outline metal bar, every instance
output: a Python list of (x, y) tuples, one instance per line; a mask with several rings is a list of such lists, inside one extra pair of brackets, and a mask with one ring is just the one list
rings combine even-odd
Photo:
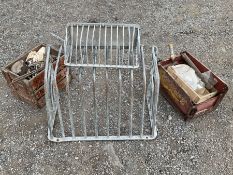
[(130, 47), (131, 43), (130, 45), (131, 41), (130, 43), (131, 34), (130, 27), (128, 27), (128, 31), (129, 39), (128, 43), (129, 47), (128, 54), (128, 66), (130, 63), (130, 54), (131, 48)]
[(88, 27), (86, 37), (86, 62), (88, 65), (88, 52), (87, 48), (88, 38), (90, 25), (88, 25)]
[(118, 30), (118, 25), (117, 27), (117, 37), (116, 35), (117, 39), (117, 43), (116, 56), (116, 65), (118, 62), (118, 65), (120, 65), (119, 58), (118, 59), (119, 50), (119, 46), (118, 35), (119, 31)]
[(49, 74), (50, 74), (49, 66), (50, 68), (49, 59), (51, 46), (49, 44), (47, 47), (47, 53), (46, 60), (45, 69), (44, 84), (46, 89), (45, 90), (45, 94), (46, 104), (48, 119), (48, 137), (51, 137), (52, 135), (53, 127), (51, 119), (52, 120), (51, 110), (52, 108), (51, 104), (51, 100), (50, 96), (51, 98), (49, 83), (50, 78)]
[[(95, 88), (96, 76), (96, 69), (94, 66), (93, 71), (93, 99), (94, 107), (95, 123), (95, 136), (98, 136), (98, 117), (97, 113), (96, 100), (96, 95), (95, 90), (96, 92)], [(94, 51), (94, 62), (96, 62), (97, 53), (97, 49), (95, 46)]]
[[(140, 65), (138, 64), (137, 63), (138, 57), (142, 56), (140, 55), (141, 51), (140, 50), (140, 45), (138, 48), (138, 44), (136, 41), (135, 54), (135, 60), (134, 58), (135, 63), (133, 65), (136, 67)], [(138, 51), (138, 49), (139, 49), (139, 50)]]
[(52, 124), (54, 125), (55, 118), (57, 115), (59, 106), (58, 108), (58, 99), (59, 101), (58, 97), (58, 93), (59, 93), (58, 89), (56, 85), (56, 80), (55, 82), (56, 77), (55, 72), (54, 73), (53, 69), (51, 69), (52, 73), (51, 80), (51, 88), (53, 96), (52, 95), (53, 101), (53, 105), (52, 103), (54, 111), (53, 115), (54, 113), (53, 117), (54, 115), (53, 119), (53, 123)]
[(105, 25), (105, 31), (104, 42), (105, 56), (105, 65), (107, 65), (107, 54), (106, 56), (107, 52), (107, 45), (106, 41), (107, 35), (106, 37), (107, 33), (107, 27)]
[(100, 53), (101, 39), (101, 24), (99, 27), (99, 46), (98, 50), (99, 56), (99, 64), (100, 66), (101, 53)]
[(84, 108), (83, 101), (84, 97), (83, 93), (82, 80), (82, 73), (84, 70), (83, 66), (82, 68), (81, 66), (79, 69), (79, 79), (80, 89), (80, 93), (81, 101), (80, 99), (81, 109), (81, 117), (83, 122), (82, 126), (84, 133), (84, 137), (88, 136), (87, 135), (86, 128), (86, 121)]
[(135, 66), (121, 65), (106, 65), (105, 63), (103, 64), (71, 64), (67, 63), (66, 66), (73, 67), (92, 67), (107, 68), (105, 67), (110, 68), (124, 68), (131, 69), (135, 69), (139, 68), (139, 65)]
[(153, 78), (154, 79), (152, 74), (150, 78), (151, 78), (150, 82), (151, 80), (151, 97), (150, 101), (151, 111), (150, 117), (152, 132), (153, 135), (154, 131), (155, 128), (154, 127), (154, 121), (155, 123), (153, 116), (154, 107), (153, 102), (154, 104), (154, 97), (153, 99), (154, 93), (154, 82)]
[(64, 50), (65, 58), (65, 62), (68, 62), (68, 53), (67, 49), (68, 45), (67, 42), (68, 44), (68, 28), (66, 28), (66, 34), (64, 42)]
[[(92, 41), (92, 52), (93, 54), (94, 45), (95, 31), (95, 24), (93, 28)], [(95, 60), (93, 60), (93, 61), (95, 65)]]
[[(98, 134), (98, 117), (97, 113), (96, 100), (95, 86), (96, 78), (96, 69), (97, 68), (93, 67), (93, 98), (94, 108), (95, 124), (95, 135), (97, 138)], [(95, 26), (94, 24), (92, 39), (92, 47), (93, 59), (93, 63), (96, 64), (97, 52), (97, 47), (95, 46), (94, 48), (94, 36), (95, 30)]]
[(51, 32), (50, 33), (51, 35), (57, 39), (62, 42), (64, 42), (64, 39), (57, 35)]
[(78, 34), (79, 28), (77, 24), (76, 38), (76, 57), (75, 61), (76, 59), (76, 65), (78, 62)]
[[(156, 65), (158, 64), (154, 61), (156, 60), (155, 56), (155, 52), (153, 46), (152, 48), (152, 63), (150, 72), (150, 76), (149, 83), (147, 91), (147, 100), (149, 112), (150, 119), (152, 131), (152, 134), (153, 136), (157, 134), (157, 132), (155, 126), (155, 117), (156, 113), (154, 109), (154, 102), (155, 104), (154, 99), (155, 101), (154, 95), (155, 87), (154, 83), (155, 79), (154, 76), (158, 76), (158, 72), (156, 72), (156, 70), (158, 71), (155, 66)], [(159, 88), (157, 87), (156, 87), (157, 89)]]
[(99, 25), (106, 26), (110, 27), (111, 25), (117, 27), (115, 26), (124, 27), (122, 26), (126, 27), (131, 26), (135, 26), (136, 28), (140, 28), (140, 26), (136, 24), (122, 24), (108, 23), (84, 23), (70, 22), (71, 23), (67, 24), (67, 26), (74, 25), (82, 25), (86, 26), (91, 25)]
[[(150, 94), (151, 93), (150, 101), (149, 104), (151, 109), (150, 114), (150, 118), (152, 130), (153, 130), (153, 123), (154, 121), (152, 116), (153, 114), (154, 109), (153, 108), (153, 102), (154, 88), (153, 73), (152, 72), (153, 70), (151, 70), (150, 79), (149, 81), (150, 81), (151, 90)], [(154, 64), (152, 61), (152, 64), (151, 69), (153, 69), (154, 66), (153, 65)]]
[(53, 72), (54, 74), (53, 69), (53, 68), (51, 64), (49, 66), (49, 76), (50, 80), (49, 78), (50, 82), (49, 80), (50, 88), (49, 86), (50, 90), (50, 94), (51, 104), (52, 108), (50, 112), (51, 112), (52, 116), (51, 114), (51, 122), (53, 127), (56, 113), (54, 106), (54, 101), (53, 86), (53, 80), (54, 82), (53, 77)]
[(135, 30), (135, 26), (133, 29), (132, 42), (132, 59), (131, 63), (134, 67), (134, 44)]
[(131, 137), (127, 136), (108, 136), (110, 137), (105, 136), (101, 136), (95, 137), (96, 136), (81, 137), (83, 136), (77, 137), (67, 137), (63, 138), (55, 137), (48, 137), (50, 141), (56, 142), (73, 141), (97, 141), (110, 140), (108, 141), (113, 140), (123, 140), (121, 141), (126, 140), (150, 140), (155, 139), (155, 136), (148, 135), (144, 135), (142, 138), (140, 135), (135, 135)]
[(122, 58), (123, 56), (122, 61), (123, 65), (124, 63), (124, 25), (123, 27), (123, 32), (122, 30), (123, 35), (122, 33), (123, 37), (123, 41), (122, 45), (123, 49), (123, 54)]
[(133, 69), (131, 69), (130, 72), (131, 80), (130, 87), (131, 91), (130, 89), (131, 93), (131, 100), (130, 105), (131, 103), (130, 108), (130, 131), (129, 134), (131, 138), (132, 136), (132, 125), (133, 111), (133, 103), (134, 99), (133, 90), (133, 77), (134, 79), (133, 74)]
[(48, 111), (48, 136), (51, 136), (53, 131), (53, 123), (54, 125), (53, 118), (53, 111), (51, 99), (52, 98), (51, 96), (50, 83), (49, 83), (51, 79), (51, 75), (50, 68), (51, 70), (51, 65), (49, 65), (47, 71), (48, 69), (47, 82), (47, 87), (46, 94), (48, 95), (46, 99), (46, 104), (47, 108), (50, 108), (46, 111)]
[[(138, 27), (137, 35), (138, 39), (137, 37), (137, 48), (136, 52), (139, 53), (140, 53), (140, 31)], [(136, 54), (136, 62), (135, 66), (137, 66), (139, 64), (138, 61), (138, 54)]]
[(55, 113), (54, 102), (53, 86), (53, 80), (54, 82), (53, 77), (54, 79), (53, 74), (53, 69), (51, 65), (50, 66), (50, 71), (51, 73), (50, 78), (50, 82), (48, 83), (50, 83), (51, 97), (51, 102), (53, 111), (53, 115)]
[[(121, 68), (118, 68), (119, 85), (118, 88), (118, 136), (120, 136), (121, 130), (120, 132), (121, 126), (120, 128), (121, 124), (121, 111), (122, 113), (121, 108), (121, 102), (122, 104), (121, 100), (122, 101), (121, 97), (122, 87), (122, 81)], [(120, 59), (119, 57), (118, 59)]]
[(73, 112), (71, 106), (71, 101), (70, 101), (71, 99), (69, 85), (69, 75), (70, 67), (67, 67), (66, 78), (66, 83), (67, 81), (66, 86), (66, 90), (68, 98), (67, 99), (68, 107), (70, 122), (71, 131), (72, 133), (72, 137), (75, 137), (75, 131), (73, 119)]
[(155, 76), (154, 80), (156, 84), (156, 88), (155, 89), (156, 91), (153, 97), (154, 100), (152, 106), (153, 104), (153, 110), (154, 108), (153, 115), (154, 115), (152, 131), (152, 135), (155, 136), (157, 135), (156, 126), (156, 117), (157, 111), (158, 99), (159, 91), (160, 83), (160, 79), (158, 71), (157, 61), (158, 57), (158, 48), (156, 47), (152, 47), (152, 56), (154, 64), (154, 78)]
[[(108, 98), (109, 91), (108, 84), (108, 69), (106, 66), (105, 75), (106, 79), (105, 83), (106, 95), (106, 114), (107, 122), (106, 120), (107, 130), (107, 135), (109, 138), (109, 113)], [(108, 61), (108, 55), (109, 57), (108, 51), (109, 51), (106, 41), (107, 27), (105, 27), (105, 45), (104, 43), (105, 47), (105, 65), (107, 65)]]
[(83, 65), (83, 58), (82, 47), (81, 49), (82, 45), (82, 38), (84, 26), (83, 25), (81, 30), (80, 37), (80, 52), (81, 62)]
[(113, 62), (112, 49), (113, 48), (112, 45), (113, 45), (112, 42), (112, 36), (113, 34), (112, 29), (112, 24), (111, 27), (111, 64), (113, 64)]
[(62, 46), (61, 46), (58, 53), (57, 60), (54, 73), (54, 82), (55, 80), (54, 87), (56, 88), (57, 94), (56, 92), (57, 99), (56, 103), (57, 105), (58, 115), (60, 124), (60, 128), (62, 136), (63, 137), (65, 137), (64, 128), (62, 116), (62, 114), (59, 101), (60, 100), (59, 89), (58, 89), (56, 77), (58, 69), (60, 59), (62, 48)]
[(107, 124), (107, 136), (109, 136), (109, 111), (108, 98), (109, 94), (108, 79), (108, 68), (106, 68), (106, 110)]
[(71, 43), (70, 56), (70, 61), (68, 62), (72, 63), (72, 59), (73, 49), (73, 25), (71, 25)]
[(142, 61), (143, 77), (143, 98), (142, 107), (141, 122), (141, 134), (140, 132), (141, 137), (143, 137), (143, 133), (144, 121), (144, 114), (145, 108), (146, 92), (147, 92), (146, 89), (146, 75), (145, 66), (144, 53), (143, 46), (141, 46), (141, 57)]
[(58, 70), (60, 58), (62, 49), (62, 46), (60, 46), (58, 53), (57, 59), (55, 67), (55, 73), (56, 75)]

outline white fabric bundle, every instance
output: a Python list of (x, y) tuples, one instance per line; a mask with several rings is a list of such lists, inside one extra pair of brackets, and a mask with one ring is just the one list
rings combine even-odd
[(196, 90), (201, 89), (205, 87), (205, 83), (201, 81), (201, 79), (196, 75), (195, 70), (188, 65), (186, 64), (180, 64), (172, 66), (173, 68), (183, 81), (184, 81), (189, 85), (196, 91)]

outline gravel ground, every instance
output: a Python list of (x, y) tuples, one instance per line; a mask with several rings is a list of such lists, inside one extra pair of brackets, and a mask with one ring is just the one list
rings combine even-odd
[(144, 46), (158, 45), (161, 59), (168, 57), (167, 43), (171, 42), (175, 43), (176, 52), (184, 50), (190, 51), (225, 81), (229, 86), (229, 91), (217, 110), (199, 118), (184, 122), (179, 114), (160, 96), (158, 118), (158, 138), (152, 141), (76, 142), (54, 143), (47, 140), (47, 118), (45, 108), (40, 110), (32, 107), (15, 99), (11, 94), (2, 75), (0, 75), (0, 168), (1, 174), (82, 174), (212, 174), (233, 174), (233, 102), (233, 60), (231, 56), (233, 45), (233, 1), (224, 0), (220, 1), (210, 0), (193, 0), (187, 1), (183, 0), (145, 1), (105, 1), (63, 0), (54, 1), (44, 0), (39, 1), (21, 0), (0, 0), (0, 67), (4, 66), (8, 62), (13, 60), (21, 53), (39, 42), (57, 44), (57, 40), (50, 35), (50, 31), (64, 38), (66, 22), (102, 22), (125, 23), (138, 23), (142, 28), (142, 39)]

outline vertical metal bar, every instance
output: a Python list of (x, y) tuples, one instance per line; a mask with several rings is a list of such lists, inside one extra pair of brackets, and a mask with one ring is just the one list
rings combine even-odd
[[(94, 107), (95, 123), (95, 136), (98, 136), (98, 117), (97, 113), (96, 100), (95, 86), (96, 78), (96, 67), (94, 67), (93, 70), (93, 99)], [(97, 53), (97, 49), (95, 46), (94, 51), (94, 65), (96, 62)]]
[(68, 107), (70, 122), (71, 126), (70, 124), (72, 135), (72, 137), (75, 137), (75, 131), (73, 119), (73, 114), (71, 106), (71, 101), (70, 101), (71, 99), (69, 85), (69, 75), (70, 67), (67, 67), (66, 78), (66, 90), (68, 98), (67, 99), (68, 103)]
[[(107, 135), (109, 138), (109, 113), (108, 98), (109, 91), (108, 84), (108, 68), (106, 68), (105, 75), (106, 75), (106, 79), (105, 84), (106, 82), (105, 86), (106, 90), (106, 114), (107, 122), (106, 120), (107, 130)], [(106, 42), (107, 26), (105, 26), (105, 45), (104, 43), (105, 51), (105, 65), (109, 64), (108, 63), (108, 54), (109, 56), (108, 52), (109, 50)]]
[[(121, 68), (118, 68), (118, 76), (119, 80), (118, 93), (118, 136), (120, 136), (121, 130), (121, 126), (120, 128), (121, 124), (121, 111), (122, 113), (121, 106), (122, 101), (121, 103), (122, 100), (121, 98), (122, 86), (122, 79)], [(119, 55), (118, 53), (118, 57), (121, 57)], [(118, 58), (119, 61), (120, 58)], [(118, 49), (119, 51), (119, 48)], [(121, 56), (121, 53), (120, 54)]]
[(53, 89), (54, 91), (53, 86), (53, 80), (54, 82), (53, 78), (54, 80), (53, 73), (54, 73), (53, 70), (52, 66), (50, 64), (50, 73), (51, 73), (50, 77), (50, 81), (49, 84), (50, 82), (51, 92), (51, 102), (53, 110), (53, 114), (55, 112), (54, 105), (54, 98)]
[[(93, 27), (92, 40), (92, 52), (93, 54), (94, 45), (95, 31), (95, 24)], [(95, 61), (94, 59), (93, 61)], [(95, 45), (95, 47), (96, 47), (96, 46)], [(95, 64), (95, 63), (94, 62), (94, 64)]]
[(99, 45), (98, 49), (99, 57), (99, 61), (98, 61), (100, 65), (101, 55), (100, 51), (101, 41), (101, 25), (100, 23), (99, 30)]
[(53, 126), (52, 125), (52, 120), (51, 107), (52, 109), (51, 102), (51, 98), (50, 98), (51, 96), (49, 83), (50, 79), (50, 64), (49, 60), (50, 52), (50, 47), (52, 46), (48, 45), (47, 49), (45, 69), (44, 83), (45, 87), (45, 94), (46, 104), (48, 119), (48, 137), (52, 137)]
[[(53, 89), (54, 91), (53, 86), (54, 77), (53, 75), (54, 73), (52, 65), (50, 63), (49, 68), (49, 75), (50, 73), (49, 77), (50, 91), (51, 107), (52, 107), (50, 111), (52, 115), (51, 117), (51, 121), (49, 122), (51, 122), (51, 126), (54, 126), (55, 117), (56, 115), (56, 111), (54, 105), (54, 98)], [(53, 131), (53, 128), (52, 129)]]
[(80, 35), (80, 52), (81, 62), (83, 65), (83, 59), (82, 46), (82, 38), (84, 26), (83, 24), (82, 27)]
[(130, 38), (131, 40), (131, 35), (130, 26), (128, 26), (128, 36), (129, 34), (128, 38), (129, 36), (128, 45), (129, 45), (128, 48), (129, 46), (128, 51), (128, 66), (130, 63), (130, 57), (131, 47), (130, 48), (131, 43), (130, 45), (131, 41)]
[[(93, 98), (94, 108), (95, 124), (95, 135), (97, 138), (98, 134), (98, 117), (97, 113), (96, 100), (95, 90), (96, 74), (96, 68), (94, 65), (93, 70)], [(94, 24), (92, 39), (92, 46), (93, 60), (93, 64), (96, 64), (97, 52), (97, 47), (95, 46), (94, 48), (94, 36), (95, 30), (95, 26)]]
[[(153, 105), (153, 101), (154, 87), (153, 75), (154, 63), (152, 59), (152, 64), (150, 68), (150, 76), (148, 88), (148, 94), (151, 95), (147, 97), (150, 97), (148, 101), (148, 103), (150, 106), (150, 112), (149, 110), (150, 114), (150, 120), (152, 121)], [(152, 123), (151, 121), (151, 126), (152, 128)]]
[(80, 96), (81, 100), (80, 101), (81, 111), (82, 125), (81, 123), (84, 133), (85, 138), (87, 136), (86, 127), (86, 123), (85, 114), (83, 102), (84, 97), (83, 93), (82, 80), (82, 72), (84, 72), (83, 67), (79, 67), (79, 76), (80, 92)]
[(119, 47), (118, 34), (118, 25), (117, 27), (117, 37), (116, 35), (117, 39), (117, 43), (116, 56), (116, 65), (118, 63), (119, 66), (119, 55), (118, 57), (119, 51)]
[(51, 68), (51, 84), (52, 98), (51, 96), (52, 100), (53, 112), (54, 116), (53, 114), (53, 124), (51, 125), (54, 125), (55, 118), (57, 115), (57, 110), (58, 112), (57, 107), (57, 94), (55, 84), (55, 80), (56, 76), (55, 76), (53, 68)]
[[(122, 83), (121, 68), (118, 68), (118, 76), (119, 80), (118, 93), (118, 136), (122, 135), (121, 134), (121, 97), (122, 87)], [(119, 67), (120, 63), (120, 57), (121, 53), (119, 51), (119, 30), (117, 25), (117, 47), (116, 51), (117, 49), (116, 57), (117, 61), (116, 59), (116, 64), (117, 62)]]
[(155, 131), (155, 123), (154, 106), (154, 79), (155, 65), (156, 63), (154, 61), (154, 51), (152, 46), (152, 62), (150, 70), (150, 78), (148, 88), (147, 97), (148, 95), (147, 99), (149, 111), (151, 127), (152, 131), (152, 135), (154, 136), (156, 132)]
[(112, 34), (113, 36), (112, 28), (112, 24), (111, 27), (111, 64), (113, 64), (113, 59), (112, 54), (113, 56), (112, 51), (113, 46), (112, 39)]
[(107, 63), (107, 54), (106, 56), (107, 52), (107, 46), (108, 48), (106, 41), (107, 35), (106, 37), (107, 33), (107, 26), (105, 26), (105, 32), (104, 41), (105, 55), (105, 66)]
[[(86, 110), (85, 112), (86, 101), (85, 101), (83, 93), (82, 94), (82, 115), (83, 123), (84, 137), (87, 137), (87, 132), (86, 125), (87, 127), (86, 123), (87, 125), (86, 120), (86, 113), (85, 115)], [(84, 60), (86, 60), (86, 58), (87, 54), (84, 50), (83, 55)], [(81, 73), (84, 72), (84, 68), (82, 68), (81, 71)], [(81, 88), (83, 88), (82, 86)]]
[(77, 24), (76, 27), (77, 25), (77, 27), (76, 31), (77, 29), (76, 34), (76, 60), (75, 58), (76, 61), (76, 65), (78, 62), (78, 47), (77, 49), (78, 45), (78, 32), (79, 28)]
[[(136, 53), (140, 53), (140, 30), (138, 27), (137, 36), (137, 48)], [(140, 64), (138, 62), (138, 54), (135, 55), (137, 55), (136, 58), (136, 65)]]
[(150, 82), (151, 80), (151, 99), (150, 99), (151, 113), (150, 118), (151, 122), (152, 134), (154, 134), (154, 128), (155, 130), (154, 125), (154, 121), (155, 123), (153, 116), (152, 118), (154, 109), (153, 101), (154, 99), (153, 100), (154, 92), (154, 85), (153, 74), (151, 74), (150, 80), (151, 78)]
[(131, 91), (130, 89), (131, 93), (131, 100), (130, 105), (131, 103), (130, 108), (130, 131), (129, 134), (131, 138), (132, 136), (132, 125), (133, 111), (133, 103), (134, 99), (133, 88), (133, 77), (134, 79), (133, 74), (133, 69), (130, 69), (130, 73), (131, 79), (130, 87)]
[(131, 48), (132, 52), (132, 58), (131, 56), (132, 60), (131, 63), (134, 67), (134, 44), (135, 30), (135, 25), (133, 28), (132, 42), (132, 50)]
[(138, 52), (138, 47), (136, 45), (135, 56), (135, 67), (137, 64), (138, 56), (142, 56), (140, 54), (140, 49)]
[(60, 101), (60, 97), (59, 90), (57, 84), (56, 76), (57, 74), (59, 64), (62, 48), (62, 46), (61, 46), (58, 53), (56, 64), (54, 74), (54, 82), (55, 80), (54, 86), (56, 91), (57, 101), (56, 100), (57, 105), (58, 115), (60, 124), (60, 128), (62, 136), (63, 137), (65, 137), (64, 131), (64, 127), (63, 123), (62, 114), (59, 101)]
[(71, 42), (70, 55), (70, 63), (72, 63), (72, 59), (73, 49), (73, 23), (71, 26)]
[(68, 47), (67, 49), (68, 45), (68, 28), (66, 28), (66, 34), (64, 44), (64, 49), (65, 59), (68, 63), (69, 62), (68, 57)]
[(153, 97), (154, 99), (153, 103), (154, 107), (153, 106), (154, 110), (153, 113), (154, 117), (153, 122), (154, 120), (153, 125), (152, 131), (153, 137), (156, 133), (156, 126), (155, 128), (156, 122), (156, 117), (157, 111), (158, 99), (159, 89), (160, 83), (160, 79), (158, 71), (157, 63), (158, 53), (158, 48), (156, 47), (152, 47), (152, 53), (154, 64), (154, 74), (156, 87), (155, 91), (156, 91)]
[(123, 37), (122, 41), (123, 41), (122, 45), (123, 49), (123, 53), (122, 58), (123, 56), (122, 61), (122, 66), (124, 63), (124, 25), (123, 28), (123, 32), (122, 33)]
[(87, 33), (86, 38), (86, 61), (88, 65), (88, 52), (87, 48), (88, 42), (89, 31), (90, 25), (88, 25)]
[(145, 104), (146, 96), (146, 91), (147, 93), (146, 88), (146, 75), (145, 66), (144, 53), (143, 46), (141, 46), (141, 57), (142, 61), (143, 77), (143, 98), (142, 107), (141, 122), (141, 132), (140, 134), (142, 138), (143, 135), (144, 119)]

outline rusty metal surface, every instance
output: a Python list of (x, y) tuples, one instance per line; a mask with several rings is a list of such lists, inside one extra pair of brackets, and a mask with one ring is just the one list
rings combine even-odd
[[(28, 81), (29, 85), (30, 86), (31, 86), (33, 90), (36, 90), (41, 87), (44, 83), (44, 71), (41, 71), (39, 74)], [(64, 63), (64, 56), (61, 57), (61, 62), (59, 64), (59, 69), (58, 71), (64, 70), (63, 69), (65, 68)], [(59, 71), (58, 77), (57, 76), (58, 80), (57, 79), (58, 83), (60, 81), (62, 77), (60, 76), (63, 76), (64, 78), (65, 74), (61, 74)], [(55, 68), (55, 63), (53, 64), (54, 66)]]
[[(28, 50), (28, 51), (21, 55), (15, 60), (7, 65), (2, 69), (2, 73), (4, 76), (10, 89), (11, 89), (13, 95), (20, 100), (21, 100), (32, 105), (36, 106), (40, 108), (44, 106), (45, 105), (45, 101), (44, 94), (45, 96), (44, 89), (44, 70), (43, 70), (29, 80), (12, 72), (11, 71), (10, 69), (12, 65), (16, 62), (20, 60), (25, 60), (27, 56), (30, 51), (38, 51), (41, 47), (45, 47), (45, 44), (40, 44), (33, 48)], [(64, 65), (64, 56), (62, 56), (61, 59), (58, 70), (59, 72), (57, 75), (58, 88), (61, 89), (65, 87), (65, 83), (64, 79), (66, 75), (66, 69)], [(53, 47), (51, 49), (51, 54), (54, 55), (59, 52)], [(56, 63), (52, 64), (55, 68)], [(16, 80), (18, 81), (13, 81)]]
[[(228, 87), (223, 81), (212, 72), (213, 76), (217, 81), (217, 82), (214, 87), (218, 91), (217, 95), (199, 104), (194, 104), (189, 97), (185, 91), (181, 89), (179, 85), (173, 80), (171, 76), (167, 73), (166, 69), (169, 65), (173, 64), (172, 63), (171, 59), (167, 59), (163, 61), (162, 61), (158, 64), (160, 76), (161, 86), (160, 85), (161, 91), (162, 93), (169, 103), (177, 109), (183, 114), (185, 119), (196, 117), (209, 112), (216, 109), (218, 105), (221, 101), (226, 93), (227, 93)], [(208, 68), (200, 62), (188, 52), (183, 52), (180, 54), (184, 53), (188, 55), (190, 59), (200, 71), (201, 72), (211, 71)], [(177, 64), (184, 63), (184, 61), (181, 56), (177, 56), (174, 60)]]

